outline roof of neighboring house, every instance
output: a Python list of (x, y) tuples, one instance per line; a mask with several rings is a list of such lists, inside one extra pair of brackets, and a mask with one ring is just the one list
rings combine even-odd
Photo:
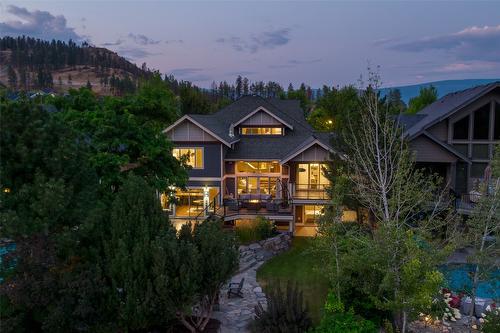
[[(269, 159), (280, 160), (288, 155), (308, 140), (315, 139), (331, 149), (330, 134), (326, 133), (315, 132), (306, 120), (299, 101), (295, 100), (265, 99), (258, 96), (245, 96), (213, 114), (207, 115), (190, 114), (189, 117), (228, 143), (234, 144), (234, 148), (227, 151), (225, 159)], [(240, 136), (238, 131), (234, 131), (233, 136), (230, 136), (230, 128), (236, 124), (242, 119), (255, 112), (262, 107), (278, 119), (282, 120), (287, 128), (284, 136)]]
[(400, 115), (397, 120), (404, 126), (405, 134), (411, 139), (422, 133), (426, 129), (440, 121), (450, 116), (475, 100), (495, 89), (500, 87), (500, 80), (489, 84), (479, 86), (456, 92), (448, 94), (426, 107), (414, 115)]

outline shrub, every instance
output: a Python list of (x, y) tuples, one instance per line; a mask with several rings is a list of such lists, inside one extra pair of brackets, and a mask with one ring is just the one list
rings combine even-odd
[(486, 312), (484, 316), (484, 321), (482, 324), (481, 328), (483, 333), (493, 333), (500, 332), (500, 310), (496, 306), (492, 307), (490, 304), (489, 309), (490, 310)]
[(260, 303), (256, 307), (256, 316), (252, 326), (252, 331), (262, 333), (292, 333), (307, 332), (312, 326), (312, 321), (308, 312), (307, 307), (304, 303), (302, 293), (297, 286), (288, 281), (285, 292), (282, 289), (278, 280), (274, 285), (268, 288), (269, 292), (267, 295), (267, 308), (265, 311)]
[(378, 332), (375, 325), (372, 321), (367, 320), (360, 316), (354, 314), (354, 310), (352, 308), (347, 312), (345, 312), (345, 306), (335, 295), (333, 291), (330, 291), (327, 297), (324, 308), (324, 315), (319, 325), (311, 333), (366, 333)]
[(260, 216), (256, 218), (256, 227), (257, 233), (261, 240), (264, 239), (271, 237), (275, 232), (275, 226), (273, 222), (272, 223), (269, 219)]
[(374, 333), (378, 331), (374, 323), (359, 316), (354, 314), (353, 310), (343, 313), (330, 314), (326, 315), (322, 318), (321, 323), (311, 333)]
[(247, 244), (255, 242), (271, 237), (276, 231), (275, 225), (269, 220), (263, 217), (257, 217), (256, 219), (244, 224), (237, 226), (235, 230), (238, 240), (243, 244)]

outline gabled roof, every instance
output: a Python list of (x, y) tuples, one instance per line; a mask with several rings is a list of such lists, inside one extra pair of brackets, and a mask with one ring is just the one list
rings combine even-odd
[(316, 144), (320, 146), (326, 150), (331, 152), (335, 152), (331, 147), (329, 143), (328, 144), (324, 143), (321, 139), (319, 139), (314, 135), (313, 135), (307, 139), (300, 145), (295, 149), (290, 152), (286, 156), (281, 159), (280, 163), (283, 164), (289, 161), (301, 153), (305, 151)]
[(433, 135), (427, 131), (423, 131), (422, 134), (443, 148), (467, 163), (471, 164), (471, 161), (464, 155), (457, 150), (452, 146), (440, 140)]
[(178, 125), (182, 123), (183, 121), (188, 120), (207, 132), (226, 145), (226, 146), (231, 147), (231, 144), (238, 141), (233, 138), (229, 137), (228, 133), (213, 131), (214, 128), (217, 129), (217, 126), (212, 126), (214, 119), (207, 117), (201, 117), (204, 115), (196, 115), (184, 115), (171, 125), (162, 131), (163, 133), (167, 133)]
[(236, 122), (237, 123), (232, 124), (233, 126), (237, 126), (246, 120), (254, 115), (259, 112), (264, 112), (266, 113), (275, 119), (279, 122), (291, 129), (293, 129), (293, 126), (289, 124), (285, 121), (278, 117), (275, 113), (271, 112), (265, 108), (263, 107), (259, 107)]
[(405, 135), (412, 139), (421, 134), (424, 130), (437, 123), (447, 118), (464, 107), (495, 89), (500, 87), (500, 81), (499, 81), (488, 84), (479, 86), (453, 93), (448, 94), (428, 106), (414, 115), (403, 115), (398, 117), (398, 119), (405, 128)]
[[(168, 127), (164, 132), (168, 131), (178, 125), (181, 121), (188, 119), (233, 149), (227, 149), (225, 159), (268, 160), (281, 160), (313, 137), (321, 145), (331, 150), (330, 134), (315, 132), (306, 120), (304, 113), (300, 106), (300, 102), (296, 100), (266, 99), (258, 96), (245, 96), (213, 114), (207, 115), (190, 114), (184, 116), (175, 123)], [(236, 130), (231, 137), (229, 129), (260, 110), (264, 110), (285, 125), (288, 129), (283, 136), (240, 136)]]

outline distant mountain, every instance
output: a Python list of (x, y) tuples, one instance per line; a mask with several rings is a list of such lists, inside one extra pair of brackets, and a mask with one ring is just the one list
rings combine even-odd
[(0, 84), (8, 87), (13, 90), (25, 90), (50, 89), (60, 92), (64, 92), (71, 88), (77, 88), (90, 85), (93, 91), (105, 95), (118, 95), (129, 92), (133, 92), (136, 88), (139, 80), (153, 74), (144, 66), (140, 68), (114, 52), (104, 48), (100, 48), (86, 44), (77, 44), (71, 41), (67, 43), (62, 41), (46, 41), (24, 36), (15, 38), (7, 36), (0, 38)]
[(382, 88), (380, 91), (382, 96), (386, 95), (389, 90), (394, 89), (399, 89), (403, 100), (406, 104), (413, 97), (419, 95), (419, 92), (422, 87), (427, 87), (433, 85), (437, 89), (439, 98), (449, 93), (460, 91), (466, 89), (477, 86), (486, 84), (497, 81), (500, 81), (500, 78), (496, 79), (475, 79), (453, 80), (448, 80), (431, 82), (414, 85), (403, 86)]

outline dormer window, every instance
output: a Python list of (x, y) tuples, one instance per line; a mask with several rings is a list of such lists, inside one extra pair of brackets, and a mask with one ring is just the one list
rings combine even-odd
[(240, 132), (243, 135), (261, 135), (274, 136), (283, 135), (283, 128), (281, 127), (241, 127)]

